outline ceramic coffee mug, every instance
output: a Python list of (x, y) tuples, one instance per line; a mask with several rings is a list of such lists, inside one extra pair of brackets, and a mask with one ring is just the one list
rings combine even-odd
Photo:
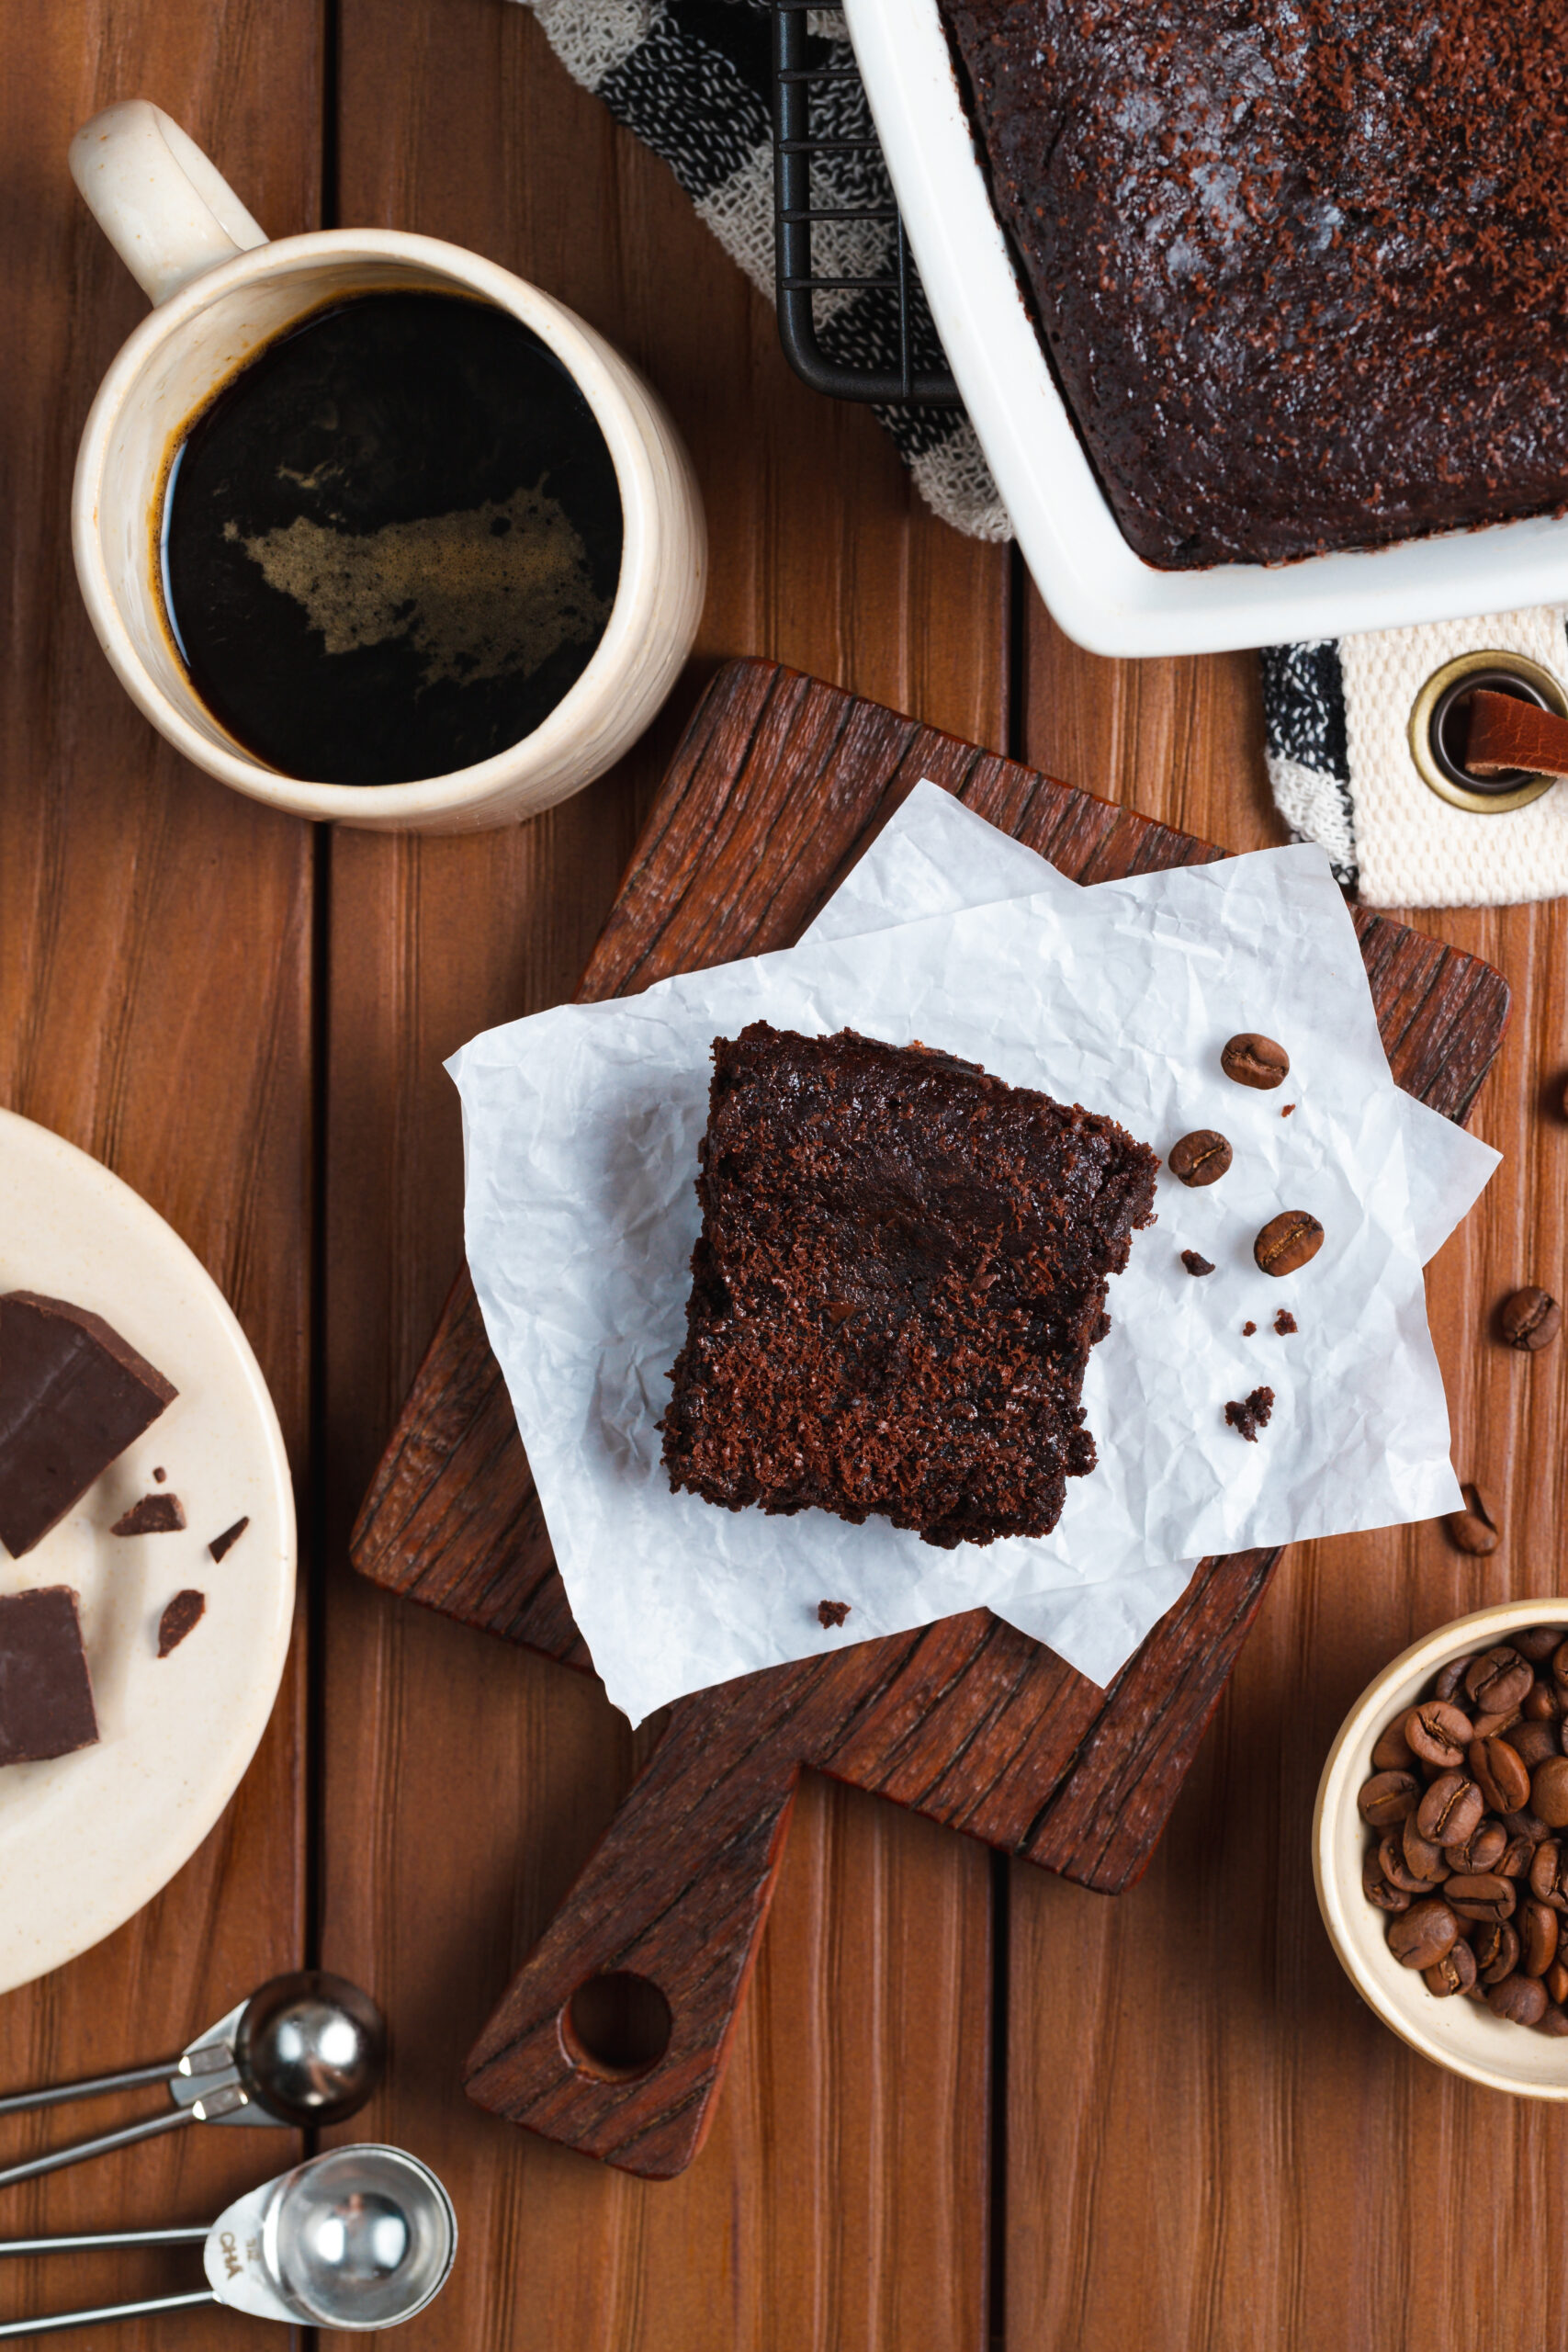
[[(517, 820), (568, 797), (607, 769), (645, 729), (671, 687), (695, 636), (705, 586), (705, 528), (690, 461), (661, 404), (620, 356), (563, 305), (482, 257), (437, 240), (389, 231), (329, 231), (270, 242), (209, 160), (172, 119), (146, 101), (129, 101), (99, 114), (75, 135), (69, 158), (78, 189), (155, 307), (117, 356), (88, 415), (78, 460), (72, 509), (75, 562), (88, 613), (111, 663), (138, 707), (185, 756), (248, 796), (299, 814), (380, 830), (469, 831)], [(191, 687), (164, 625), (157, 581), (160, 508), (166, 461), (194, 413), (261, 345), (333, 297), (393, 288), (476, 294), (523, 320), (570, 373), (592, 410), (615, 465), (625, 534), (619, 582), (606, 629), (581, 674), (539, 727), (501, 753), (455, 774), (392, 786), (343, 786), (287, 777), (248, 754), (207, 710)]]

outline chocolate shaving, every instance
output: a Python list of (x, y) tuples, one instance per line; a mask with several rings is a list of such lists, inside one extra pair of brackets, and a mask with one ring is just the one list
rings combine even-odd
[(200, 1621), (206, 1611), (206, 1597), (200, 1590), (186, 1589), (177, 1593), (167, 1604), (160, 1620), (158, 1638), (158, 1656), (164, 1658), (184, 1641)]
[(176, 1494), (148, 1494), (129, 1509), (114, 1525), (110, 1532), (118, 1537), (130, 1537), (183, 1531), (187, 1526), (184, 1508)]

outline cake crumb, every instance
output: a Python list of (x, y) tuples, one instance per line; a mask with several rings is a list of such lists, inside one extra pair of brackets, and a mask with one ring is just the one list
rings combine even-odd
[(1250, 1392), (1245, 1403), (1227, 1402), (1224, 1408), (1224, 1419), (1247, 1442), (1256, 1442), (1258, 1430), (1268, 1425), (1274, 1405), (1274, 1393), (1270, 1387), (1261, 1386)]
[(1282, 1119), (1287, 1118), (1292, 1115), (1297, 1105), (1292, 1102), (1282, 1106), (1280, 1114)]
[(1256, 1333), (1257, 1326), (1253, 1320), (1247, 1320), (1242, 1327), (1242, 1336), (1250, 1337)]
[(1214, 1270), (1213, 1264), (1194, 1250), (1185, 1249), (1180, 1252), (1181, 1261), (1189, 1273), (1196, 1278), (1211, 1274)]
[(851, 1611), (852, 1604), (840, 1600), (831, 1600), (824, 1599), (818, 1602), (817, 1613), (819, 1624), (825, 1628), (841, 1627)]
[(1273, 1328), (1276, 1333), (1281, 1337), (1296, 1333), (1300, 1329), (1292, 1313), (1285, 1308), (1280, 1308), (1275, 1317)]

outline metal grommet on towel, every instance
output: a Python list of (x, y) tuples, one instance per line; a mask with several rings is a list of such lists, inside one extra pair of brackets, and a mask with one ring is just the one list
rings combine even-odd
[(1425, 682), (1412, 708), (1408, 732), (1411, 753), (1418, 773), (1431, 790), (1451, 804), (1474, 814), (1507, 813), (1529, 805), (1550, 789), (1556, 778), (1516, 771), (1485, 780), (1471, 776), (1462, 766), (1462, 739), (1455, 745), (1461, 707), (1479, 687), (1503, 692), (1568, 718), (1568, 695), (1549, 670), (1522, 655), (1503, 650), (1477, 650), (1447, 662)]

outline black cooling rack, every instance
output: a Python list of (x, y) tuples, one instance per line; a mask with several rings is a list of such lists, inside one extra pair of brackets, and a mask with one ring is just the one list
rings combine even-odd
[(777, 310), (782, 345), (794, 369), (816, 390), (839, 399), (912, 406), (956, 406), (959, 395), (934, 331), (848, 42), (817, 29), (822, 19), (843, 21), (841, 9), (819, 7), (815, 0), (773, 0), (774, 164)]

